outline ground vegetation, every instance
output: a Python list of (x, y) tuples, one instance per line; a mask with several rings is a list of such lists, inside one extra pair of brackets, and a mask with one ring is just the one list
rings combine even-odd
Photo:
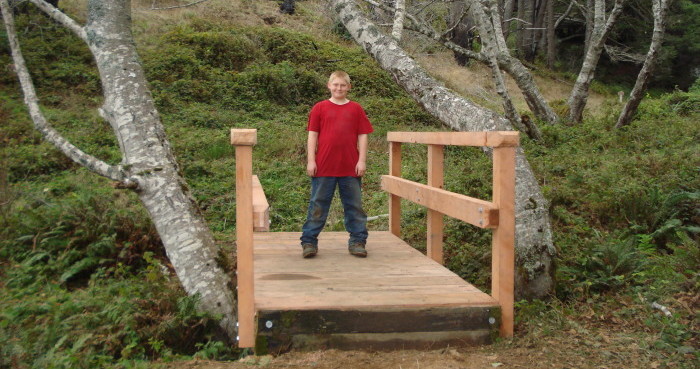
[[(542, 142), (522, 140), (525, 151), (550, 206), (557, 265), (557, 286), (553, 297), (516, 303), (516, 337), (487, 347), (386, 353), (325, 351), (233, 362), (250, 353), (237, 350), (215, 328), (220, 317), (199, 311), (197, 296), (187, 297), (175, 277), (154, 226), (134, 194), (110, 187), (110, 183), (71, 162), (34, 132), (14, 75), (4, 34), (0, 37), (0, 90), (0, 343), (0, 368), (241, 368), (256, 365), (270, 367), (366, 368), (605, 367), (695, 368), (700, 360), (700, 287), (698, 233), (700, 229), (700, 127), (700, 84), (690, 84), (688, 91), (670, 90), (643, 99), (633, 123), (618, 130), (612, 129), (622, 107), (611, 85), (593, 83), (594, 111), (578, 125), (542, 125)], [(218, 261), (228, 271), (235, 269), (233, 151), (228, 142), (228, 128), (258, 128), (258, 144), (254, 152), (254, 171), (259, 175), (270, 202), (273, 231), (297, 231), (304, 218), (307, 179), (304, 175), (305, 121), (310, 104), (325, 97), (325, 77), (334, 69), (346, 69), (354, 78), (354, 97), (364, 105), (377, 130), (370, 137), (368, 175), (364, 183), (365, 205), (370, 216), (386, 214), (386, 195), (379, 190), (379, 176), (388, 172), (385, 133), (392, 130), (446, 130), (417, 104), (325, 15), (321, 4), (314, 1), (298, 2), (295, 17), (279, 15), (277, 2), (209, 1), (168, 14), (146, 10), (152, 1), (134, 1), (134, 29), (142, 62), (174, 153), (222, 252)], [(119, 148), (110, 128), (97, 114), (102, 89), (90, 53), (76, 37), (31, 9), (17, 16), (18, 29), (45, 114), (61, 133), (93, 155), (112, 164), (119, 160)], [(451, 270), (483, 289), (489, 289), (489, 234), (447, 219), (446, 260)], [(477, 149), (453, 148), (446, 151), (446, 189), (477, 197), (489, 198), (490, 163)], [(419, 207), (406, 206), (402, 225), (409, 243), (425, 250), (425, 213)], [(409, 180), (425, 181), (425, 148), (408, 145), (404, 154), (404, 172)], [(548, 100), (563, 99), (566, 94), (555, 93), (567, 75), (549, 72), (536, 75)], [(418, 60), (433, 60), (431, 74), (451, 76), (450, 54), (438, 49)], [(455, 83), (457, 92), (475, 95), (486, 104), (498, 99), (493, 91)], [(334, 202), (327, 229), (342, 231), (342, 209)], [(78, 19), (82, 17), (78, 0), (59, 3)], [(369, 223), (372, 230), (387, 230), (386, 218), (379, 217)], [(421, 44), (409, 44), (408, 49), (422, 53)], [(514, 94), (516, 106), (526, 105)]]

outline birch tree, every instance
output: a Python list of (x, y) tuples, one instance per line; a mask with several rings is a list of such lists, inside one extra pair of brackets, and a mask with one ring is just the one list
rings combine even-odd
[(630, 96), (621, 113), (616, 124), (615, 128), (620, 128), (630, 123), (640, 103), (647, 88), (649, 79), (654, 68), (664, 36), (668, 10), (670, 2), (669, 0), (652, 0), (652, 8), (654, 16), (654, 27), (649, 49)]
[[(527, 69), (518, 59), (511, 56), (507, 49), (505, 40), (500, 29), (500, 16), (492, 18), (490, 14), (494, 13), (491, 9), (495, 9), (495, 1), (486, 3), (491, 8), (486, 8), (477, 0), (468, 0), (462, 12), (466, 12), (473, 7), (481, 7), (485, 10), (480, 12), (481, 16), (476, 22), (493, 34), (497, 44), (494, 48), (490, 49), (495, 55), (498, 67), (507, 72), (514, 80), (520, 89), (529, 108), (537, 118), (549, 123), (556, 123), (559, 119), (543, 97), (532, 76)], [(479, 52), (474, 51), (461, 46), (454, 42), (449, 37), (458, 26), (459, 22), (455, 24), (445, 32), (438, 32), (428, 24), (407, 11), (405, 19), (409, 22), (404, 23), (404, 28), (420, 33), (437, 42), (441, 43), (453, 52), (461, 54), (478, 61), (488, 66), (491, 60), (485, 49)], [(373, 0), (363, 0), (366, 2), (385, 11), (393, 11), (393, 9)], [(524, 132), (532, 132), (531, 138), (538, 139), (540, 130), (534, 125)], [(465, 14), (454, 17), (461, 21)], [(493, 26), (498, 22), (498, 27)], [(485, 42), (482, 36), (482, 43)]]
[[(478, 131), (513, 130), (508, 121), (491, 111), (481, 107), (449, 90), (430, 76), (390, 37), (383, 34), (379, 28), (365, 17), (353, 0), (327, 0), (340, 20), (356, 41), (360, 45), (417, 101), (430, 113), (439, 119), (450, 128), (460, 131)], [(518, 148), (516, 160), (516, 261), (518, 265), (516, 279), (516, 293), (521, 297), (542, 297), (547, 295), (553, 287), (553, 268), (552, 259), (555, 253), (548, 214), (548, 204), (542, 194), (533, 172), (521, 148)]]
[(405, 17), (405, 0), (396, 0), (395, 7), (395, 11), (393, 27), (392, 32), (392, 37), (398, 41), (401, 37), (403, 29), (403, 25)]
[(606, 40), (609, 33), (622, 11), (625, 0), (615, 0), (614, 6), (606, 20), (606, 5), (605, 0), (594, 0), (594, 11), (592, 32), (588, 41), (582, 66), (567, 102), (569, 109), (569, 119), (573, 122), (580, 123), (582, 119), (583, 111), (587, 102), (590, 85), (594, 77), (594, 74)]
[(235, 337), (234, 297), (228, 286), (229, 279), (216, 262), (217, 251), (211, 232), (207, 226), (184, 179), (180, 174), (148, 86), (135, 46), (131, 31), (130, 0), (89, 0), (87, 4), (88, 15), (86, 24), (82, 26), (56, 8), (42, 0), (29, 0), (54, 20), (67, 28), (87, 44), (95, 59), (101, 80), (104, 97), (99, 113), (111, 126), (117, 138), (122, 156), (121, 164), (112, 165), (84, 152), (63, 137), (43, 116), (33, 84), (25, 63), (14, 26), (12, 11), (7, 0), (0, 0), (0, 5), (16, 72), (35, 128), (51, 143), (69, 158), (93, 172), (117, 182), (120, 187), (133, 190), (146, 208), (161, 238), (168, 256), (185, 291), (191, 295), (200, 294), (200, 309), (223, 316), (220, 325), (231, 338)]

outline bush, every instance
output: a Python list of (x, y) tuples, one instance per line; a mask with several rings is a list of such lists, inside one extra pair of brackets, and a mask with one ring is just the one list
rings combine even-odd
[(250, 64), (259, 60), (264, 59), (264, 55), (257, 46), (245, 35), (236, 33), (232, 31), (214, 31), (198, 32), (189, 30), (185, 28), (179, 28), (170, 32), (164, 36), (164, 43), (172, 43), (192, 52), (197, 60), (208, 66), (219, 68), (228, 71), (242, 71)]

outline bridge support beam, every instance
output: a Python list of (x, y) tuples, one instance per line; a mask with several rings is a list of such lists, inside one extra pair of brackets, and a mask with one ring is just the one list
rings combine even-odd
[(231, 129), (231, 144), (235, 146), (236, 169), (236, 237), (237, 270), (238, 328), (238, 346), (242, 348), (255, 346), (256, 329), (255, 324), (254, 277), (253, 236), (254, 227), (253, 221), (252, 150), (257, 141), (257, 129)]

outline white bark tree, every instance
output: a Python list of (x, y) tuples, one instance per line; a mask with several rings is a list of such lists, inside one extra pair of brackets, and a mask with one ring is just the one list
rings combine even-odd
[(626, 0), (615, 0), (615, 4), (606, 20), (606, 0), (595, 0), (592, 32), (588, 41), (582, 66), (567, 102), (569, 109), (569, 120), (577, 123), (581, 122), (589, 91), (590, 85), (594, 77), (594, 74), (606, 40), (609, 33), (621, 13)]
[(664, 36), (668, 10), (670, 2), (669, 0), (652, 0), (652, 8), (654, 16), (654, 27), (649, 49), (630, 96), (621, 113), (616, 124), (615, 128), (620, 128), (630, 123), (640, 103), (647, 88), (649, 79), (653, 71)]
[(401, 39), (403, 29), (403, 25), (405, 17), (406, 8), (405, 7), (405, 0), (396, 0), (395, 7), (395, 11), (393, 27), (392, 32), (392, 37), (398, 41)]
[[(430, 113), (453, 129), (460, 131), (478, 131), (513, 130), (508, 121), (489, 110), (483, 108), (449, 90), (428, 75), (391, 37), (384, 35), (378, 27), (366, 18), (353, 0), (328, 0), (333, 10), (356, 41), (416, 100)], [(555, 253), (548, 214), (548, 204), (542, 193), (523, 151), (520, 147), (517, 152), (516, 165), (516, 262), (518, 266), (516, 274), (516, 293), (521, 297), (544, 297), (553, 289), (553, 257)]]
[(46, 120), (41, 111), (32, 81), (23, 58), (14, 25), (13, 15), (7, 0), (0, 0), (0, 6), (12, 52), (13, 61), (34, 126), (46, 139), (71, 159), (95, 173), (121, 183), (122, 187), (135, 190), (148, 212), (165, 246), (167, 254), (187, 294), (200, 294), (200, 309), (222, 315), (221, 326), (231, 338), (235, 338), (234, 296), (228, 285), (229, 279), (216, 262), (217, 250), (212, 236), (184, 179), (180, 174), (149, 89), (135, 46), (131, 30), (130, 0), (89, 0), (87, 25), (82, 26), (56, 8), (42, 0), (29, 0), (54, 20), (66, 27), (87, 44), (95, 58), (103, 88), (104, 102), (98, 112), (113, 127), (123, 157), (120, 165), (111, 165), (80, 150), (59, 134)]
[[(497, 14), (494, 18), (490, 14), (494, 13), (495, 2), (486, 4), (491, 8), (484, 8), (478, 0), (468, 0), (464, 12), (479, 7), (481, 16), (476, 22), (479, 28), (489, 30), (492, 45), (494, 37), (496, 46), (488, 48), (495, 56), (498, 66), (511, 75), (522, 92), (528, 106), (537, 118), (550, 123), (558, 123), (558, 118), (540, 92), (532, 76), (522, 63), (516, 58), (512, 57), (508, 51), (505, 40), (500, 29), (500, 18)], [(467, 49), (450, 40), (449, 36), (458, 24), (453, 25), (447, 32), (439, 33), (435, 29), (412, 14), (407, 12), (406, 17), (409, 22), (404, 24), (405, 28), (422, 34), (442, 44), (456, 53), (462, 54), (491, 67), (492, 58), (485, 52), (486, 48), (479, 52)], [(534, 122), (523, 131), (536, 140), (542, 138), (538, 128)], [(392, 11), (392, 9), (373, 0), (363, 0), (366, 2), (387, 11)], [(486, 44), (489, 41), (482, 37), (482, 43)], [(461, 20), (463, 16), (457, 16), (455, 18)]]

